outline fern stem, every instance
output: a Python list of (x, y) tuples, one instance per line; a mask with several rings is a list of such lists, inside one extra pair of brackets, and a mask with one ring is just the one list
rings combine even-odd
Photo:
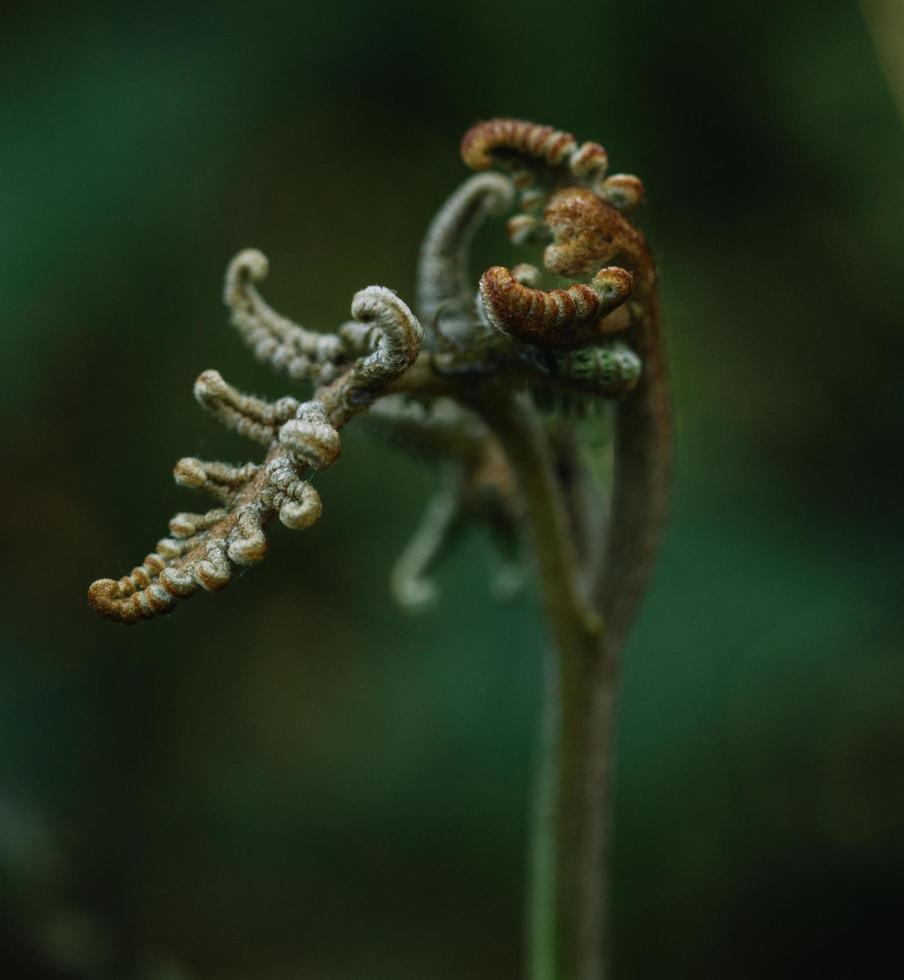
[(608, 912), (608, 830), (616, 716), (618, 656), (647, 585), (663, 526), (669, 477), (671, 424), (666, 373), (655, 293), (650, 289), (643, 309), (632, 330), (631, 342), (642, 352), (646, 372), (639, 386), (618, 405), (614, 493), (605, 564), (595, 575), (583, 567), (562, 482), (558, 478), (551, 444), (530, 401), (516, 393), (519, 386), (505, 375), (483, 380), (438, 377), (425, 357), (394, 384), (394, 390), (431, 396), (452, 395), (481, 414), (502, 444), (526, 502), (544, 606), (554, 645), (549, 655), (531, 831), (526, 950), (528, 980), (604, 980), (608, 975), (609, 948), (605, 935)]
[(545, 608), (556, 648), (549, 661), (530, 853), (530, 882), (528, 904), (528, 975), (531, 980), (599, 980), (602, 975), (605, 813), (613, 698), (612, 673), (604, 668), (602, 622), (588, 602), (562, 489), (556, 478), (548, 440), (531, 406), (501, 386), (489, 389), (475, 404), (502, 442), (525, 497), (539, 571)]

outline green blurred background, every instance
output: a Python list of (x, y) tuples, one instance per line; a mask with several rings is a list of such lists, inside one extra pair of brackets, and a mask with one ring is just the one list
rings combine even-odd
[[(436, 475), (351, 426), (340, 466), (319, 478), (325, 520), (303, 535), (275, 528), (270, 558), (219, 598), (201, 596), (169, 618), (125, 630), (94, 618), (84, 600), (91, 579), (125, 573), (151, 549), (174, 511), (204, 506), (170, 481), (171, 466), (182, 454), (245, 461), (256, 451), (196, 408), (190, 390), (198, 372), (214, 366), (238, 387), (275, 397), (291, 389), (256, 363), (227, 325), (219, 295), (226, 262), (242, 246), (260, 246), (272, 260), (267, 296), (282, 311), (324, 328), (340, 323), (357, 288), (382, 282), (410, 300), (419, 239), (435, 207), (466, 175), (456, 153), (460, 134), (477, 119), (505, 113), (551, 123), (607, 145), (615, 168), (643, 175), (650, 199), (640, 218), (660, 258), (680, 426), (674, 515), (654, 588), (626, 657), (616, 793), (615, 978), (904, 977), (900, 935), (904, 873), (904, 631), (901, 614), (902, 262), (904, 247), (904, 127), (873, 42), (878, 40), (893, 78), (904, 43), (878, 2), (873, 35), (857, 5), (829, 0), (790, 2), (486, 2), (160, 3), (153, 5), (5, 3), (0, 38), (0, 301), (5, 344), (2, 361), (4, 574), (0, 669), (0, 976), (12, 978), (221, 978), (225, 980), (496, 980), (519, 977), (527, 797), (544, 639), (534, 593), (506, 608), (488, 597), (489, 546), (475, 537), (443, 572), (443, 602), (430, 616), (408, 619), (391, 604), (386, 581)], [(507, 260), (497, 229), (480, 240), (480, 261)]]

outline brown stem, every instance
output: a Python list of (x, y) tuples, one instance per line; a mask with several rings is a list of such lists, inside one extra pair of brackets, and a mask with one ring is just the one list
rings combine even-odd
[(618, 404), (615, 443), (614, 486), (605, 557), (593, 589), (594, 598), (606, 625), (604, 648), (607, 659), (616, 661), (647, 589), (659, 547), (667, 514), (672, 458), (672, 417), (667, 368), (660, 324), (658, 293), (652, 281), (626, 338), (643, 362), (643, 376), (637, 387)]

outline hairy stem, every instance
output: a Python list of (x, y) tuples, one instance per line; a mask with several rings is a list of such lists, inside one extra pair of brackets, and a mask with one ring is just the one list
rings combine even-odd
[(499, 436), (525, 497), (546, 610), (556, 651), (549, 661), (532, 844), (528, 912), (528, 955), (530, 980), (598, 980), (601, 975), (604, 816), (612, 713), (612, 683), (603, 660), (603, 623), (588, 602), (564, 495), (558, 481), (548, 441), (531, 406), (508, 392), (496, 390), (474, 404)]
[(587, 600), (565, 496), (548, 443), (530, 409), (511, 396), (494, 396), (479, 407), (503, 444), (527, 502), (545, 605), (556, 647), (548, 660), (545, 704), (536, 780), (528, 906), (528, 956), (530, 980), (602, 980), (610, 950), (604, 936), (609, 912), (607, 845), (616, 715), (619, 655), (648, 584), (665, 519), (671, 456), (671, 415), (656, 295), (652, 280), (632, 330), (632, 342), (644, 361), (644, 379), (618, 406), (615, 457), (615, 482), (605, 561)]
[(671, 406), (665, 352), (660, 325), (658, 294), (651, 282), (627, 339), (643, 362), (643, 376), (637, 387), (618, 403), (615, 439), (614, 487), (604, 561), (596, 576), (592, 594), (606, 626), (603, 646), (606, 658), (616, 662), (647, 589), (660, 544), (667, 513), (672, 461), (672, 431)]
[(549, 439), (529, 401), (515, 393), (511, 377), (500, 376), (475, 385), (472, 379), (438, 377), (423, 356), (392, 389), (420, 395), (451, 394), (480, 413), (499, 439), (525, 499), (545, 610), (551, 628), (553, 649), (548, 658), (530, 854), (527, 955), (529, 980), (603, 980), (609, 953), (605, 937), (608, 886), (607, 847), (610, 790), (616, 713), (619, 654), (648, 583), (664, 520), (669, 475), (671, 428), (667, 382), (652, 275), (630, 339), (644, 361), (643, 381), (618, 406), (615, 458), (615, 483), (604, 566), (597, 575), (585, 575), (567, 494)]

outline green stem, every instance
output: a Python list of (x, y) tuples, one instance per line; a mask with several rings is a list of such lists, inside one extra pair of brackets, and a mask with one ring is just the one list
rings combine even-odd
[(607, 809), (608, 764), (613, 717), (613, 672), (606, 667), (601, 619), (588, 603), (563, 494), (556, 478), (548, 441), (532, 408), (504, 387), (489, 387), (475, 403), (502, 443), (526, 500), (546, 611), (555, 641), (555, 654), (549, 658), (543, 726), (532, 833), (528, 921), (528, 974), (531, 980), (600, 980), (603, 974), (604, 870), (605, 816)]
[(545, 610), (551, 629), (554, 651), (549, 657), (530, 852), (527, 955), (529, 980), (603, 980), (607, 973), (608, 945), (605, 940), (608, 889), (607, 840), (619, 653), (646, 588), (662, 529), (668, 492), (671, 429), (667, 379), (651, 271), (645, 304), (628, 339), (641, 355), (645, 374), (639, 386), (619, 404), (615, 456), (615, 484), (605, 563), (590, 583), (583, 575), (575, 539), (581, 532), (569, 511), (547, 437), (529, 401), (516, 395), (517, 379), (501, 375), (493, 379), (438, 377), (425, 357), (394, 385), (394, 390), (428, 396), (451, 395), (479, 412), (499, 438), (525, 499)]

